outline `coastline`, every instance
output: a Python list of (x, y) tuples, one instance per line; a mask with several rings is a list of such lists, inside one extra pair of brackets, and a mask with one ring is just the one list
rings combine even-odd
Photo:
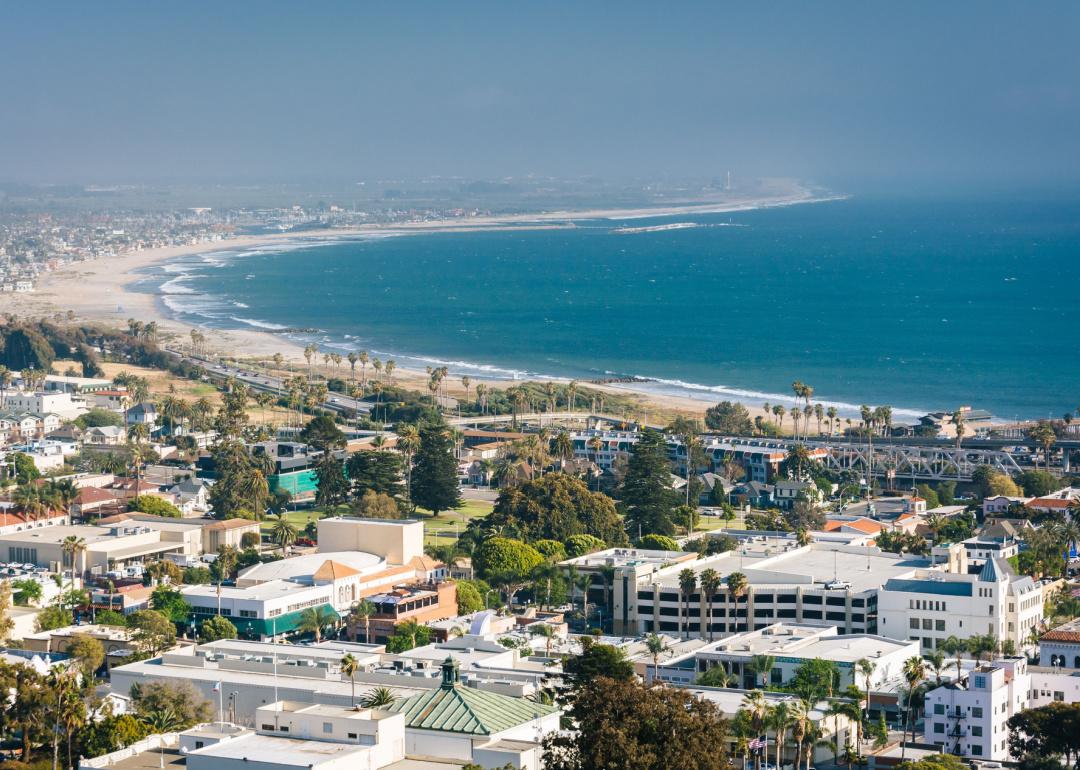
[[(161, 304), (161, 293), (136, 290), (135, 284), (146, 278), (145, 270), (183, 257), (223, 250), (242, 250), (303, 241), (338, 240), (353, 237), (423, 233), (574, 228), (576, 220), (627, 219), (733, 212), (838, 200), (846, 196), (814, 196), (801, 188), (795, 194), (722, 203), (631, 209), (595, 209), (418, 222), (240, 236), (186, 245), (143, 250), (82, 262), (45, 274), (33, 293), (5, 296), (5, 309), (18, 315), (39, 316), (72, 311), (77, 319), (125, 327), (128, 318), (157, 323), (160, 337), (166, 341), (184, 341), (197, 326), (171, 316)], [(641, 399), (642, 410), (702, 416), (706, 408), (723, 399), (741, 400), (753, 416), (761, 415), (760, 399), (740, 398), (719, 393), (665, 393), (661, 383), (586, 384), (590, 388)], [(210, 334), (212, 347), (229, 351), (244, 351), (240, 358), (268, 358), (279, 353), (291, 364), (303, 363), (303, 343), (270, 330), (213, 328)], [(428, 376), (421, 368), (398, 365), (396, 379), (406, 386), (424, 389)], [(521, 379), (473, 374), (473, 384), (481, 382), (494, 387), (508, 387)], [(778, 394), (772, 401), (788, 401), (792, 398)], [(566, 382), (567, 378), (542, 378)]]

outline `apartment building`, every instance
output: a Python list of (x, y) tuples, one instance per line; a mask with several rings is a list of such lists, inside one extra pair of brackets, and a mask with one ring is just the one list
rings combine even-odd
[(1007, 719), (1028, 706), (1031, 679), (1026, 658), (1006, 658), (973, 670), (966, 679), (931, 690), (925, 697), (925, 742), (941, 746), (945, 752), (975, 759), (999, 761), (1009, 760)]

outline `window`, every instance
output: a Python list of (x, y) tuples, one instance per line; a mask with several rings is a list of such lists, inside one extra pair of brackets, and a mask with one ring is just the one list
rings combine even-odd
[(922, 640), (922, 646), (927, 649), (932, 649), (934, 640), (928, 637), (924, 637)]
[(945, 707), (943, 703), (935, 703), (933, 709), (933, 713), (936, 715), (943, 715), (945, 712)]
[(837, 606), (845, 606), (845, 598), (841, 596), (840, 597), (830, 596), (826, 600), (826, 605)]
[(264, 731), (274, 731), (275, 729), (274, 725), (270, 724), (262, 724), (260, 728)]
[(978, 725), (973, 725), (971, 729), (971, 733), (973, 737), (982, 737), (983, 733), (983, 727)]
[(981, 719), (983, 716), (983, 709), (980, 707), (972, 707), (971, 714), (974, 719)]
[(909, 626), (911, 629), (918, 630), (920, 627), (920, 623), (918, 618), (911, 618), (909, 622)]
[(826, 619), (830, 620), (845, 621), (845, 612), (831, 611), (826, 613)]
[(354, 741), (357, 737), (357, 733), (348, 733), (347, 736), (349, 739), (353, 739)]
[(981, 675), (974, 676), (973, 686), (977, 689), (986, 689), (986, 677)]
[(977, 744), (971, 744), (971, 754), (974, 756), (981, 756), (983, 752), (982, 750), (982, 746)]
[(256, 618), (257, 616), (256, 611), (250, 610), (239, 610), (239, 616), (249, 618)]
[(819, 610), (804, 610), (803, 615), (804, 619), (815, 619), (819, 620), (822, 619), (822, 612)]
[(322, 729), (324, 734), (329, 734), (333, 732), (333, 727), (332, 723), (328, 722), (324, 722), (322, 725)]
[(934, 723), (934, 733), (943, 733), (945, 725), (941, 722)]
[(929, 618), (923, 618), (922, 621), (922, 630), (932, 630), (933, 626), (933, 620)]
[(805, 595), (803, 598), (803, 604), (822, 604), (822, 597), (819, 595)]
[(1054, 691), (1053, 698), (1054, 696), (1054, 701), (1064, 701), (1064, 693), (1061, 691)]
[(935, 630), (941, 632), (945, 632), (945, 621), (942, 619), (936, 619), (935, 622)]

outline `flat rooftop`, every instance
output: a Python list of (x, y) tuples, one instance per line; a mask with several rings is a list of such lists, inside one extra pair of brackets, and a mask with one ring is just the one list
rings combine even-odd
[[(824, 588), (824, 584), (836, 580), (849, 582), (853, 591), (858, 592), (879, 588), (886, 580), (913, 572), (917, 568), (930, 566), (929, 560), (907, 554), (901, 555), (883, 552), (875, 547), (853, 546), (829, 543), (814, 543), (807, 547), (790, 549), (777, 555), (761, 556), (733, 551), (688, 566), (697, 572), (710, 567), (720, 572), (722, 578), (734, 572), (744, 572), (751, 586), (759, 590), (799, 586), (806, 588)], [(671, 570), (660, 581), (661, 585), (671, 588), (678, 587), (678, 571)]]
[[(234, 586), (222, 586), (220, 590), (222, 599), (241, 599), (255, 601), (268, 601), (287, 595), (314, 588), (310, 586), (303, 586), (293, 582), (282, 580), (271, 580), (255, 585), (242, 588)], [(206, 584), (200, 585), (182, 586), (182, 592), (185, 597), (196, 597), (212, 599), (216, 601), (218, 589), (216, 585)]]
[(573, 565), (577, 567), (623, 566), (643, 564), (663, 565), (672, 562), (679, 562), (697, 559), (697, 554), (693, 552), (649, 550), (630, 548), (612, 548), (565, 560), (559, 563), (563, 565)]
[(189, 756), (238, 760), (249, 762), (261, 762), (276, 766), (315, 767), (323, 763), (337, 760), (352, 754), (363, 754), (370, 751), (370, 747), (355, 744), (288, 738), (255, 734), (250, 734), (211, 745), (191, 752)]
[(310, 579), (326, 561), (332, 561), (356, 570), (362, 574), (367, 574), (383, 569), (386, 565), (385, 560), (374, 554), (358, 551), (340, 551), (336, 552), (318, 552), (276, 561), (254, 565), (238, 573), (238, 581), (251, 582), (265, 582), (275, 580), (299, 580)]

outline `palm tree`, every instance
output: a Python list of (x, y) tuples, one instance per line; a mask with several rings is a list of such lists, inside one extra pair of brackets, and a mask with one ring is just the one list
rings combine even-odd
[(1056, 440), (1056, 434), (1050, 423), (1045, 421), (1040, 421), (1037, 425), (1030, 429), (1028, 433), (1030, 439), (1043, 446), (1044, 454), (1044, 463), (1047, 470), (1049, 469), (1051, 449)]
[(769, 675), (775, 665), (775, 661), (774, 657), (766, 654), (753, 655), (747, 666), (752, 673), (761, 675), (762, 685), (762, 689), (767, 688)]
[(551, 658), (551, 648), (554, 638), (554, 630), (552, 626), (546, 623), (534, 623), (529, 626), (530, 633), (534, 636), (542, 636), (545, 640), (545, 657)]
[(937, 686), (941, 686), (942, 682), (942, 671), (948, 666), (944, 652), (939, 649), (931, 652), (925, 656), (927, 661), (928, 667), (934, 674)]
[(81, 574), (85, 574), (85, 556), (87, 548), (87, 544), (84, 538), (73, 535), (69, 535), (64, 540), (62, 544), (62, 550), (65, 556), (71, 560), (71, 590), (74, 591), (75, 587), (75, 582), (76, 560), (81, 558), (82, 562)]
[(298, 529), (288, 518), (284, 512), (276, 515), (271, 526), (271, 538), (279, 547), (283, 553), (296, 541), (299, 535)]
[(567, 431), (563, 430), (556, 435), (554, 442), (554, 453), (562, 462), (564, 468), (566, 463), (574, 456), (573, 443)]
[(697, 587), (697, 575), (691, 568), (685, 568), (679, 572), (678, 578), (684, 613), (680, 619), (681, 629), (685, 638), (689, 638), (689, 604), (693, 593)]
[(359, 662), (351, 653), (347, 653), (340, 661), (341, 670), (342, 674), (349, 677), (351, 685), (351, 705), (355, 708), (356, 704), (355, 691), (355, 676), (359, 668)]
[(865, 658), (861, 658), (856, 663), (856, 667), (859, 674), (863, 677), (865, 697), (865, 712), (864, 721), (869, 721), (870, 693), (873, 676), (876, 669), (876, 662)]
[(948, 655), (954, 656), (957, 673), (956, 681), (959, 682), (962, 674), (962, 653), (967, 651), (967, 642), (955, 636), (950, 636), (940, 643), (939, 649)]
[(355, 628), (357, 621), (363, 621), (364, 625), (364, 643), (370, 643), (370, 617), (377, 612), (377, 606), (366, 597), (352, 606), (350, 610), (348, 622), (354, 628), (353, 635), (355, 641)]
[[(742, 709), (748, 715), (755, 738), (762, 733), (769, 715), (769, 707), (763, 691), (756, 688), (745, 695), (742, 704)], [(760, 754), (755, 754), (755, 768), (760, 768)]]
[(772, 707), (769, 720), (775, 732), (776, 767), (779, 768), (783, 765), (782, 757), (783, 747), (788, 727), (791, 721), (791, 713), (790, 704), (784, 700)]
[(323, 629), (334, 624), (335, 618), (333, 611), (324, 605), (303, 609), (297, 625), (297, 631), (301, 633), (313, 633), (316, 644), (321, 641)]
[[(796, 752), (794, 761), (793, 770), (798, 770), (803, 752), (803, 745), (809, 735), (811, 723), (809, 714), (814, 705), (801, 700), (791, 703), (790, 714), (792, 729), (792, 738), (796, 744)], [(812, 754), (812, 745), (807, 751)]]
[(838, 415), (838, 411), (836, 407), (831, 406), (826, 409), (826, 415), (828, 419), (830, 427), (830, 435), (834, 433), (836, 422)]
[(730, 631), (733, 617), (735, 630), (738, 630), (738, 611), (737, 607), (739, 598), (748, 592), (749, 583), (745, 574), (741, 572), (733, 572), (728, 575), (726, 579), (727, 589), (725, 600), (727, 604), (734, 597), (736, 606), (734, 614), (729, 605), (726, 609), (726, 630)]
[[(903, 663), (903, 675), (908, 687), (908, 700), (906, 719), (911, 731), (911, 739), (914, 740), (914, 722), (913, 718), (914, 704), (914, 697), (919, 685), (926, 677), (926, 667), (922, 657), (912, 656)], [(906, 758), (906, 740), (902, 745), (901, 762)]]
[(361, 701), (362, 706), (366, 708), (386, 709), (394, 705), (397, 699), (392, 689), (384, 686), (374, 688), (364, 695)]
[(646, 647), (652, 658), (653, 664), (653, 683), (655, 683), (657, 678), (659, 656), (668, 649), (665, 639), (655, 633), (650, 633), (646, 638)]
[(779, 431), (781, 435), (783, 432), (783, 420), (786, 410), (782, 405), (773, 405), (772, 410), (773, 414), (777, 417)]
[(700, 574), (700, 583), (702, 594), (706, 604), (706, 619), (707, 637), (711, 642), (713, 638), (712, 609), (713, 599), (721, 584), (721, 578), (718, 572), (713, 569), (709, 568), (704, 570)]

